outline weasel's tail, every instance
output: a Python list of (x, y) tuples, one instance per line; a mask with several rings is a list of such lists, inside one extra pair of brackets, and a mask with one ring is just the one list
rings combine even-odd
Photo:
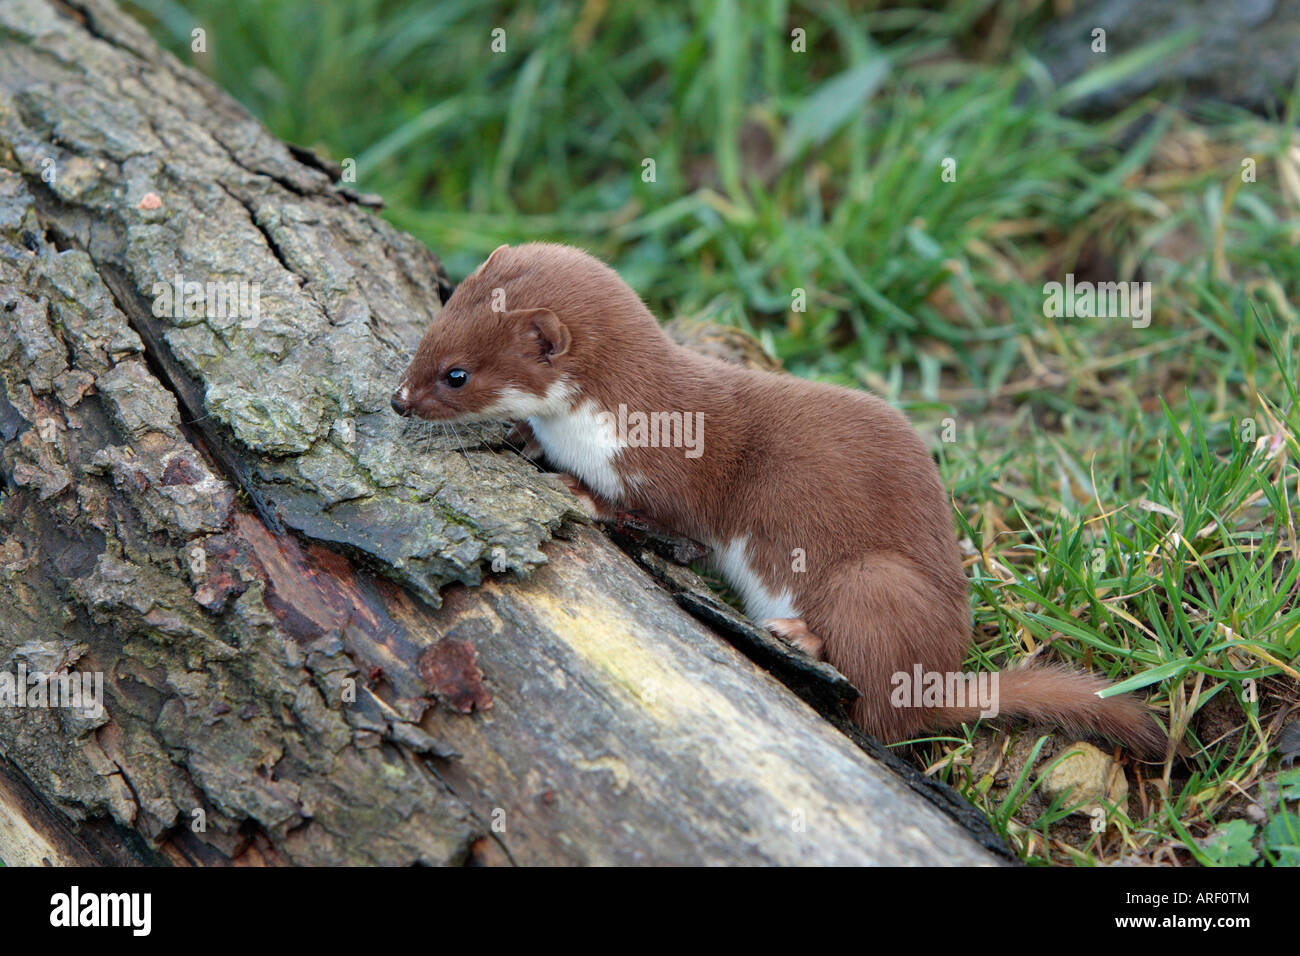
[[(1031, 666), (998, 672), (997, 701), (998, 716), (1009, 716), (1062, 725), (1074, 732), (1094, 732), (1119, 741), (1135, 752), (1152, 759), (1164, 758), (1169, 740), (1143, 701), (1130, 694), (1100, 699), (1095, 693), (1109, 686), (1107, 681), (1089, 674), (1054, 666)], [(972, 722), (981, 715), (979, 707), (942, 707), (934, 711), (941, 721), (955, 723)]]

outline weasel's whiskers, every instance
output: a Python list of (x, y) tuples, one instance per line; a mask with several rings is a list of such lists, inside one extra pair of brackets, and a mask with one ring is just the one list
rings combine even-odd
[(530, 464), (542, 471), (548, 471), (539, 462), (525, 453), (524, 448), (515, 445), (510, 442), (504, 437), (501, 437), (501, 443), (513, 451)]
[(454, 436), (461, 449), (461, 451), (476, 480), (481, 480), (481, 475), (471, 459), (459, 432), (454, 423), (448, 423)]

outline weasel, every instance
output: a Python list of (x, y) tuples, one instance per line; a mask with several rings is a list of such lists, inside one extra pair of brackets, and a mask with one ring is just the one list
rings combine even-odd
[[(968, 586), (953, 528), (950, 503), (927, 447), (902, 414), (870, 393), (732, 365), (693, 352), (672, 342), (639, 297), (610, 267), (579, 249), (555, 244), (501, 246), (455, 290), (421, 342), (391, 401), (395, 413), (442, 421), (505, 420), (526, 422), (537, 445), (596, 517), (638, 510), (662, 525), (709, 545), (716, 567), (740, 597), (749, 615), (812, 656), (829, 661), (861, 691), (850, 716), (867, 732), (890, 743), (974, 720), (986, 709), (971, 701), (917, 694), (903, 706), (896, 691), (916, 674), (958, 675), (972, 635)], [(1029, 666), (997, 673), (997, 712), (1104, 734), (1147, 756), (1163, 756), (1167, 740), (1143, 702), (1132, 696), (1097, 697), (1106, 681), (1058, 666)]]

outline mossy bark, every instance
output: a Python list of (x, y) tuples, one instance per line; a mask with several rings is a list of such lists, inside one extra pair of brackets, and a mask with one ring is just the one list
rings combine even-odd
[[(996, 863), (998, 840), (939, 787), (897, 776), (846, 734), (838, 710), (852, 690), (831, 669), (805, 661), (710, 598), (698, 579), (627, 540), (631, 557), (582, 519), (561, 487), (500, 444), (500, 430), (420, 434), (388, 411), (388, 394), (422, 330), (435, 318), (444, 274), (431, 253), (375, 216), (366, 199), (335, 185), (325, 163), (276, 141), (227, 96), (160, 49), (108, 2), (13, 0), (0, 9), (0, 672), (103, 675), (104, 710), (10, 706), (0, 713), (0, 856), (13, 862), (522, 863)], [(257, 314), (165, 306), (175, 282), (244, 282), (260, 291)]]

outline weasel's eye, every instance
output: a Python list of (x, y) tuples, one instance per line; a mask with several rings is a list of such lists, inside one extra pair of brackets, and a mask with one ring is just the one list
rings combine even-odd
[(469, 377), (469, 373), (463, 369), (457, 368), (452, 368), (446, 375), (446, 381), (449, 386), (453, 388), (460, 388), (466, 383)]

